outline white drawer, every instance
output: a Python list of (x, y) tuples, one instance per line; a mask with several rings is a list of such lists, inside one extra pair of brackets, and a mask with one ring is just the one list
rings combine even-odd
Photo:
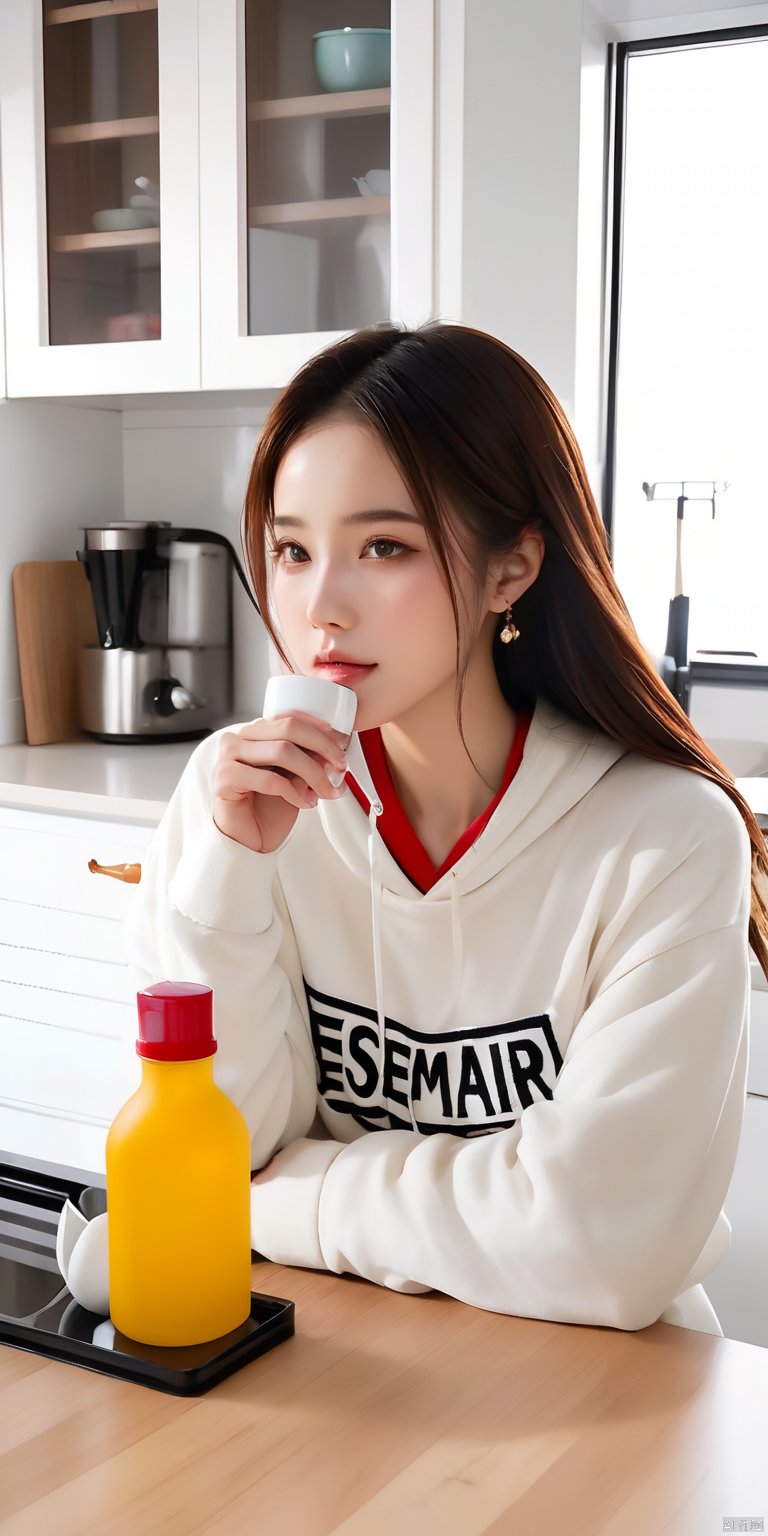
[[(79, 978), (68, 973), (65, 965), (53, 966), (47, 956), (39, 956), (37, 977), (33, 980), (19, 980), (5, 953), (1, 951), (3, 972), (0, 976), (0, 1020), (18, 1019), (81, 1031), (89, 1035), (105, 1035), (121, 1039), (131, 1026), (126, 1017), (126, 1011), (130, 1012), (132, 1022), (136, 1013), (135, 990), (131, 990), (127, 965), (116, 969), (112, 984), (113, 997), (92, 995), (88, 989), (98, 985), (99, 977), (87, 969), (88, 962), (75, 962), (82, 967)], [(61, 983), (72, 982), (69, 987)]]
[(32, 1169), (39, 1167), (44, 1171), (57, 1173), (63, 1168), (71, 1169), (86, 1182), (92, 1180), (105, 1186), (105, 1151), (108, 1126), (6, 1107), (0, 1101), (0, 1145), (7, 1160)]
[(118, 964), (123, 962), (121, 938), (122, 919), (59, 910), (0, 897), (0, 942), (4, 946), (89, 958)]
[(82, 1032), (66, 1025), (56, 1026), (0, 1017), (0, 1051), (3, 1061), (1, 1103), (4, 1108), (62, 1117), (107, 1127), (121, 1106), (134, 1090), (140, 1078), (139, 1059), (130, 1040)]
[(88, 861), (94, 857), (100, 864), (141, 863), (156, 828), (0, 808), (0, 1101), (0, 1146), (4, 1151), (86, 1169), (101, 1169), (108, 1124), (141, 1080), (136, 1048), (136, 993), (122, 951), (122, 925), (137, 886), (89, 872)]
[(110, 877), (91, 873), (87, 865), (92, 858), (100, 864), (140, 863), (156, 828), (86, 820), (74, 817), (21, 812), (0, 807), (0, 900), (28, 903), (54, 911), (64, 911), (123, 919), (127, 912), (131, 894), (135, 887)]

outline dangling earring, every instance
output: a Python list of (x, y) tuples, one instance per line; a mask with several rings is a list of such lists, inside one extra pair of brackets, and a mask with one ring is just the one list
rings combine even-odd
[(512, 605), (508, 605), (504, 628), (503, 627), (499, 637), (502, 643), (507, 644), (511, 641), (517, 639), (521, 632), (512, 621)]

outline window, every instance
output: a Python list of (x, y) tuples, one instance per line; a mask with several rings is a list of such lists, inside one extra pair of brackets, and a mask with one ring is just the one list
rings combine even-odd
[(669, 602), (675, 592), (676, 502), (646, 500), (642, 482), (730, 481), (730, 489), (717, 497), (715, 520), (707, 503), (693, 500), (685, 506), (682, 533), (682, 590), (690, 599), (688, 655), (699, 649), (754, 651), (768, 658), (768, 605), (763, 594), (768, 557), (768, 27), (752, 28), (619, 45), (616, 57), (616, 181), (605, 517), (612, 542), (614, 572), (643, 644), (656, 658), (665, 651)]

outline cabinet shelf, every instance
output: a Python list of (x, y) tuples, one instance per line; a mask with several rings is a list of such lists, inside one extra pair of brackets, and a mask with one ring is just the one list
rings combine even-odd
[(130, 230), (71, 234), (53, 237), (51, 247), (54, 252), (81, 252), (118, 249), (160, 244), (160, 227), (150, 227)]
[(391, 104), (391, 87), (330, 93), (322, 93), (305, 96), (276, 99), (249, 103), (247, 107), (247, 120), (252, 122), (311, 116), (330, 118), (341, 116), (361, 116), (379, 114), (389, 111)]
[(60, 7), (47, 13), (45, 20), (47, 26), (66, 24), (82, 21), (127, 14), (157, 10), (159, 0), (93, 0), (93, 3)]
[(374, 196), (365, 198), (353, 197), (267, 205), (251, 206), (248, 210), (249, 227), (317, 224), (324, 228), (329, 221), (358, 219), (390, 213), (390, 196)]
[(140, 117), (93, 122), (79, 123), (50, 129), (47, 134), (47, 142), (53, 145), (80, 143), (145, 136), (157, 136), (159, 132), (159, 116), (154, 116)]

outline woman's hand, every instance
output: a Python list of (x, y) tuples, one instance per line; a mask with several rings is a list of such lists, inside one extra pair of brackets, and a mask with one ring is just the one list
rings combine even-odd
[(272, 719), (257, 719), (236, 730), (222, 733), (212, 777), (213, 820), (222, 833), (255, 852), (270, 853), (282, 845), (294, 825), (300, 809), (316, 807), (319, 798), (337, 799), (346, 791), (343, 782), (334, 788), (329, 779), (329, 772), (346, 773), (344, 750), (350, 739), (314, 716), (298, 711)]

